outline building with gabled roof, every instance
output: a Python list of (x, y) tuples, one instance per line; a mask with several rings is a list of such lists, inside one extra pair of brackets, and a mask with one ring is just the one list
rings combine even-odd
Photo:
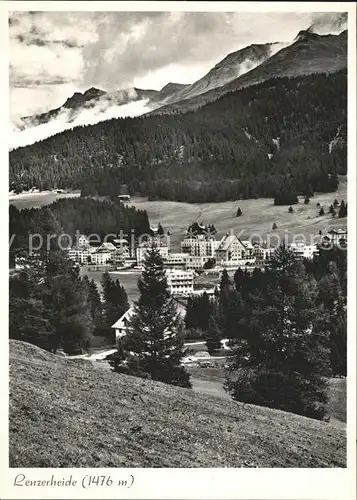
[(133, 316), (134, 311), (134, 307), (132, 306), (111, 326), (115, 331), (115, 337), (116, 345), (120, 339), (124, 336), (125, 336), (127, 331), (128, 325), (132, 316)]
[(243, 243), (236, 235), (227, 233), (222, 239), (216, 251), (215, 255), (216, 261), (218, 265), (223, 265), (226, 263), (233, 261), (240, 261), (250, 257), (249, 256), (250, 252)]

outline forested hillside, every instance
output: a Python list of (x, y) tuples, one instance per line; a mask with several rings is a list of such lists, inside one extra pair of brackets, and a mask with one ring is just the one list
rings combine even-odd
[[(62, 234), (69, 235), (73, 243), (78, 232), (85, 235), (96, 234), (101, 240), (107, 235), (120, 235), (120, 231), (129, 239), (133, 233), (136, 238), (143, 234), (147, 234), (151, 231), (146, 211), (136, 210), (134, 206), (126, 207), (119, 201), (100, 201), (92, 199), (74, 198), (72, 199), (63, 199), (40, 209), (26, 209), (20, 211), (10, 204), (9, 211), (9, 239), (14, 235), (10, 250), (10, 261), (13, 266), (15, 256), (21, 250), (28, 250), (29, 238), (29, 233), (42, 235), (45, 242), (48, 234), (54, 234), (58, 237)], [(65, 246), (65, 241), (61, 242)]]
[(112, 195), (119, 193), (122, 184), (127, 184), (131, 193), (140, 193), (149, 197), (181, 201), (199, 202), (271, 196), (282, 190), (310, 195), (315, 191), (331, 191), (337, 188), (337, 174), (346, 174), (347, 74), (344, 70), (330, 75), (321, 74), (294, 78), (279, 78), (230, 93), (194, 112), (113, 120), (64, 132), (39, 143), (12, 151), (10, 155), (10, 188), (19, 191), (35, 185), (40, 188), (67, 187), (81, 189), (83, 195), (97, 194)]

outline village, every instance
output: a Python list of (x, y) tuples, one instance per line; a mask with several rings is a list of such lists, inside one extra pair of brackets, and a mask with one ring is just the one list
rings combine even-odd
[[(186, 233), (180, 243), (180, 252), (171, 251), (170, 242), (170, 233), (165, 234), (161, 226), (155, 227), (151, 226), (151, 235), (136, 243), (133, 237), (130, 242), (127, 238), (113, 238), (109, 241), (92, 243), (87, 235), (79, 234), (75, 245), (67, 251), (69, 258), (82, 269), (84, 274), (89, 271), (110, 272), (122, 276), (131, 271), (135, 271), (135, 281), (143, 268), (145, 257), (154, 243), (163, 259), (168, 288), (175, 301), (177, 312), (184, 319), (188, 299), (205, 294), (212, 296), (218, 293), (223, 269), (231, 276), (239, 269), (251, 273), (256, 269), (263, 270), (276, 247), (268, 245), (268, 241), (260, 242), (240, 239), (236, 234), (228, 233), (218, 239), (216, 228), (212, 225), (205, 225), (195, 222), (189, 226)], [(291, 242), (288, 246), (299, 259), (312, 259), (319, 253), (319, 243), (326, 246), (347, 246), (347, 229), (330, 229), (323, 234), (316, 235), (315, 243), (308, 244), (303, 241)], [(112, 326), (116, 346), (126, 334), (127, 327), (134, 310), (133, 303), (130, 307)], [(198, 350), (193, 357), (185, 355), (183, 363), (200, 362), (200, 366), (206, 362), (208, 353), (203, 351), (204, 342), (200, 341), (192, 344), (185, 344), (187, 349)], [(222, 342), (223, 360), (229, 349), (226, 342)], [(93, 356), (97, 359), (101, 359), (108, 354), (108, 351)]]
[[(145, 257), (152, 244), (156, 245), (163, 260), (166, 271), (169, 289), (173, 296), (187, 298), (193, 295), (205, 293), (212, 296), (215, 292), (216, 286), (207, 286), (207, 282), (215, 282), (214, 277), (218, 277), (225, 268), (230, 275), (240, 268), (244, 271), (252, 272), (256, 268), (263, 269), (275, 247), (268, 245), (265, 240), (262, 244), (248, 240), (242, 240), (235, 234), (225, 234), (221, 239), (217, 239), (215, 228), (196, 223), (187, 231), (180, 244), (181, 252), (171, 252), (169, 235), (160, 234), (157, 227), (151, 227), (153, 236), (136, 243), (125, 238), (114, 238), (110, 241), (93, 243), (86, 235), (79, 235), (75, 245), (68, 250), (68, 257), (80, 266), (87, 266), (89, 270), (102, 271), (124, 271), (130, 269), (142, 270)], [(347, 229), (329, 229), (326, 233), (316, 238), (317, 243), (307, 245), (304, 241), (293, 242), (288, 245), (298, 258), (312, 259), (318, 252), (318, 242), (328, 245), (347, 245)], [(205, 281), (202, 277), (209, 277)]]

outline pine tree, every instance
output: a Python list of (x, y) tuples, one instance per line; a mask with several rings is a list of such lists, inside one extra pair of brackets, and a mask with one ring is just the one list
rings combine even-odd
[(326, 322), (330, 340), (330, 351), (331, 367), (333, 376), (338, 375), (346, 376), (347, 372), (347, 311), (336, 263), (330, 260), (328, 268), (328, 273), (324, 275), (318, 283), (319, 289), (319, 298), (324, 306), (326, 313)]
[(297, 260), (291, 252), (283, 246), (276, 250), (266, 271), (270, 283), (263, 289), (257, 289), (249, 295), (249, 302), (245, 309), (245, 315), (240, 322), (240, 336), (234, 341), (235, 355), (232, 359), (227, 375), (226, 387), (236, 400), (280, 409), (320, 419), (324, 418), (326, 400), (326, 381), (324, 377), (328, 375), (328, 341), (324, 326), (323, 316), (317, 304), (317, 290), (316, 283), (306, 272), (303, 264)]
[(347, 216), (347, 204), (345, 204), (344, 200), (342, 200), (340, 205), (339, 214), (339, 218), (343, 218)]
[(306, 204), (306, 205), (310, 203), (310, 199), (307, 195), (304, 200), (304, 204)]
[(319, 216), (324, 216), (325, 214), (323, 207), (322, 206), (319, 212)]
[(84, 276), (83, 281), (87, 290), (89, 307), (94, 327), (94, 335), (102, 335), (103, 321), (102, 313), (103, 311), (103, 306), (99, 292), (96, 284), (93, 279), (89, 280), (87, 276)]
[(237, 293), (233, 284), (230, 279), (226, 270), (224, 269), (222, 273), (218, 298), (217, 319), (222, 338), (235, 338), (237, 334), (237, 328), (241, 307), (239, 300), (240, 297)]
[(162, 223), (159, 223), (157, 233), (160, 237), (161, 236), (165, 234), (165, 232), (161, 224)]
[(204, 269), (212, 269), (214, 268), (216, 264), (216, 260), (214, 258), (210, 258), (204, 263), (203, 268)]
[(242, 216), (242, 211), (240, 207), (237, 209), (236, 217), (238, 217)]
[(221, 344), (222, 334), (217, 321), (215, 315), (212, 315), (209, 321), (206, 337), (206, 345), (209, 353), (212, 354), (221, 348)]
[(24, 298), (12, 296), (10, 283), (9, 319), (9, 338), (26, 342), (36, 345), (46, 350), (50, 350), (51, 343), (50, 339), (54, 332), (53, 327), (46, 316), (44, 305), (42, 301), (35, 298)]
[(293, 209), (290, 205), (289, 210), (288, 208), (289, 213), (293, 213)]
[[(229, 277), (227, 270), (223, 269), (220, 282), (219, 291), (218, 313), (220, 320), (218, 321), (226, 321), (227, 313), (229, 305), (230, 295), (232, 288), (232, 284)], [(222, 322), (220, 327), (224, 328), (223, 327)]]
[(272, 230), (276, 230), (278, 228), (276, 223), (274, 221), (272, 228)]
[(195, 297), (190, 297), (187, 304), (186, 311), (185, 320), (185, 324), (187, 329), (197, 329), (203, 331), (207, 331), (208, 325), (210, 318), (213, 313), (213, 305), (207, 293), (205, 291), (202, 295)]
[(46, 274), (44, 279), (46, 290), (44, 297), (44, 304), (50, 312), (49, 317), (50, 321), (53, 325), (55, 330), (52, 346), (53, 351), (61, 347), (69, 354), (75, 354), (79, 352), (89, 344), (93, 331), (93, 324), (91, 314), (87, 288), (85, 284), (78, 274), (78, 270), (74, 269), (72, 263), (59, 252), (49, 252), (46, 264)]
[[(91, 336), (93, 327), (89, 309), (87, 287), (84, 281), (79, 277), (78, 270), (74, 269), (73, 264), (63, 251), (59, 250), (56, 244), (47, 246), (46, 243), (40, 251), (32, 255), (25, 249), (20, 255), (23, 268), (20, 273), (10, 280), (10, 336), (21, 338), (54, 352), (61, 346), (68, 353), (80, 352), (82, 348), (86, 346)], [(39, 230), (46, 242), (47, 235), (55, 234), (60, 228), (51, 210), (44, 210), (40, 216), (36, 213), (40, 224)]]
[(147, 377), (170, 384), (186, 387), (190, 387), (189, 375), (180, 364), (183, 353), (183, 336), (182, 325), (174, 301), (169, 292), (163, 260), (154, 244), (147, 254), (144, 263), (144, 268), (141, 278), (137, 281), (140, 294), (138, 299), (134, 306), (134, 312), (128, 327), (127, 335), (123, 339), (121, 347), (123, 353), (111, 362), (114, 370), (142, 377)]

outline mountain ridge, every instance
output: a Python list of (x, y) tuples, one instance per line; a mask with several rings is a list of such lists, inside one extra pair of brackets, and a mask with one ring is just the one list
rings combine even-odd
[(163, 103), (175, 102), (179, 100), (193, 97), (214, 88), (220, 87), (237, 77), (237, 73), (243, 74), (257, 64), (261, 63), (268, 58), (273, 46), (279, 45), (279, 42), (262, 44), (252, 44), (236, 51), (230, 53), (220, 61), (207, 73), (200, 79), (178, 92), (168, 97)]
[(299, 32), (294, 42), (280, 50), (264, 61), (260, 65), (228, 83), (222, 87), (216, 88), (192, 98), (172, 103), (147, 113), (147, 115), (171, 112), (192, 110), (218, 98), (228, 92), (237, 90), (277, 77), (294, 77), (316, 73), (327, 73), (336, 72), (347, 67), (347, 29), (337, 35), (320, 35), (306, 31)]
[[(280, 42), (261, 44), (252, 44), (229, 54), (215, 65), (207, 74), (192, 84), (182, 84), (170, 82), (159, 90), (148, 90), (135, 88), (112, 92), (108, 92), (93, 87), (82, 93), (75, 93), (60, 107), (42, 114), (23, 118), (18, 125), (18, 132), (59, 118), (55, 126), (50, 128), (47, 137), (72, 125), (82, 125), (112, 119), (110, 111), (112, 107), (116, 118), (127, 112), (127, 116), (146, 116), (188, 111), (197, 109), (227, 93), (279, 77), (294, 77), (316, 73), (331, 73), (347, 67), (347, 30), (342, 31), (339, 35), (318, 35), (311, 27), (299, 32), (292, 43), (282, 48)], [(14, 148), (19, 147), (15, 144), (25, 145), (46, 138), (46, 130), (43, 129), (16, 140), (14, 135)], [(117, 112), (114, 107), (132, 103), (142, 101), (138, 106)], [(242, 67), (245, 71), (236, 78), (237, 71), (242, 71)], [(78, 116), (84, 111), (83, 116)]]
[(149, 99), (148, 105), (155, 109), (168, 103), (175, 102), (188, 96), (193, 97), (209, 89), (221, 86), (233, 79), (239, 71), (244, 71), (261, 62), (267, 58), (273, 46), (279, 44), (277, 42), (262, 44), (253, 44), (230, 53), (220, 61), (204, 76), (192, 84), (184, 84), (169, 82), (160, 90), (146, 90), (137, 88), (120, 90), (115, 92), (109, 92), (93, 87), (83, 92), (76, 92), (61, 106), (43, 113), (20, 118), (18, 125), (19, 130), (45, 123), (56, 118), (64, 111), (69, 111), (68, 122), (72, 121), (76, 118), (81, 107), (85, 109), (94, 107), (102, 101), (112, 105), (123, 105), (143, 99)]
[(118, 106), (145, 99), (155, 102), (158, 98), (160, 91), (135, 88), (125, 89), (112, 92), (108, 92), (92, 87), (83, 92), (76, 92), (71, 96), (59, 107), (40, 114), (32, 115), (20, 118), (17, 125), (20, 130), (46, 123), (56, 118), (64, 112), (67, 112), (69, 122), (73, 121), (82, 110), (92, 108), (98, 106), (104, 109), (108, 107), (116, 105)]

